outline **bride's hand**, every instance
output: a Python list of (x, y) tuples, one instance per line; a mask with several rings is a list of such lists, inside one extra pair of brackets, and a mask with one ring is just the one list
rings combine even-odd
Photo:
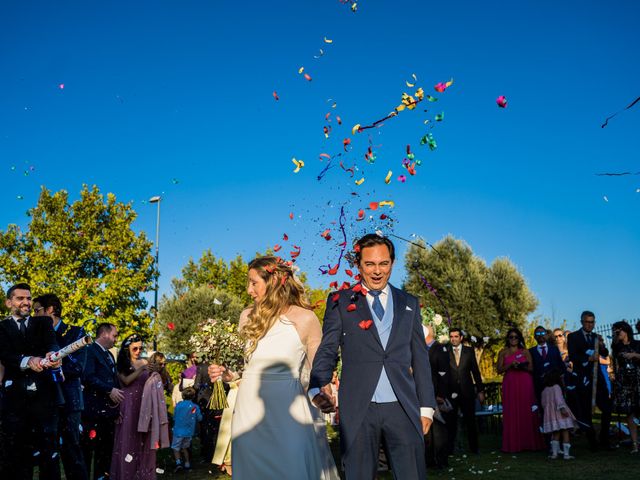
[(233, 381), (234, 376), (232, 372), (228, 371), (224, 366), (214, 364), (210, 364), (208, 368), (208, 374), (212, 383), (220, 379), (224, 382), (229, 382)]
[(313, 398), (312, 403), (324, 413), (330, 413), (335, 412), (335, 400), (332, 394), (330, 385), (327, 385), (321, 388), (321, 392), (319, 393)]

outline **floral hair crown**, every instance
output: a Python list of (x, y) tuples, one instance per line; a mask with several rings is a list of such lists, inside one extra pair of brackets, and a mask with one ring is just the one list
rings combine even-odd
[(142, 341), (142, 339), (139, 335), (135, 334), (127, 338), (123, 344), (126, 348), (127, 347), (133, 343)]

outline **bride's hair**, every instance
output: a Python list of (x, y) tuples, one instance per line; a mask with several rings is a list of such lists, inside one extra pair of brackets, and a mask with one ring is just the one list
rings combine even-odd
[(311, 310), (311, 306), (305, 297), (304, 288), (301, 282), (295, 277), (291, 265), (283, 261), (280, 257), (270, 256), (256, 257), (247, 267), (256, 271), (266, 284), (265, 295), (260, 301), (256, 301), (248, 316), (248, 320), (239, 332), (247, 339), (247, 346), (245, 354), (248, 359), (255, 350), (258, 342), (273, 325), (280, 315), (284, 314), (290, 306), (294, 305)]

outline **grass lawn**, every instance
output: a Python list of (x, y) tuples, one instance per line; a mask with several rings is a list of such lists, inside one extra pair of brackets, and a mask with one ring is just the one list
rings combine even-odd
[[(525, 480), (533, 480), (547, 478), (555, 480), (571, 480), (583, 478), (593, 478), (622, 479), (635, 478), (634, 472), (640, 471), (640, 455), (629, 454), (629, 446), (623, 446), (613, 451), (590, 453), (584, 436), (573, 439), (572, 453), (577, 459), (569, 461), (547, 459), (547, 452), (511, 454), (503, 454), (499, 449), (501, 440), (499, 435), (485, 434), (480, 437), (481, 451), (480, 455), (471, 455), (461, 454), (450, 457), (450, 468), (440, 471), (429, 470), (429, 478), (467, 479), (488, 478), (515, 478)], [(169, 450), (165, 450), (158, 454), (158, 467), (164, 469), (164, 474), (158, 475), (158, 480), (167, 479), (199, 480), (230, 478), (216, 470), (216, 466), (196, 463), (191, 471), (173, 474), (174, 463)], [(378, 478), (384, 480), (393, 478), (389, 472), (381, 472)]]

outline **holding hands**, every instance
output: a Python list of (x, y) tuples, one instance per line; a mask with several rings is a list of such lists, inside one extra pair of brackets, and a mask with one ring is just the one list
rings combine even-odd
[(312, 403), (324, 413), (330, 413), (335, 412), (335, 404), (336, 402), (333, 396), (330, 383), (322, 387), (320, 392), (312, 399)]

